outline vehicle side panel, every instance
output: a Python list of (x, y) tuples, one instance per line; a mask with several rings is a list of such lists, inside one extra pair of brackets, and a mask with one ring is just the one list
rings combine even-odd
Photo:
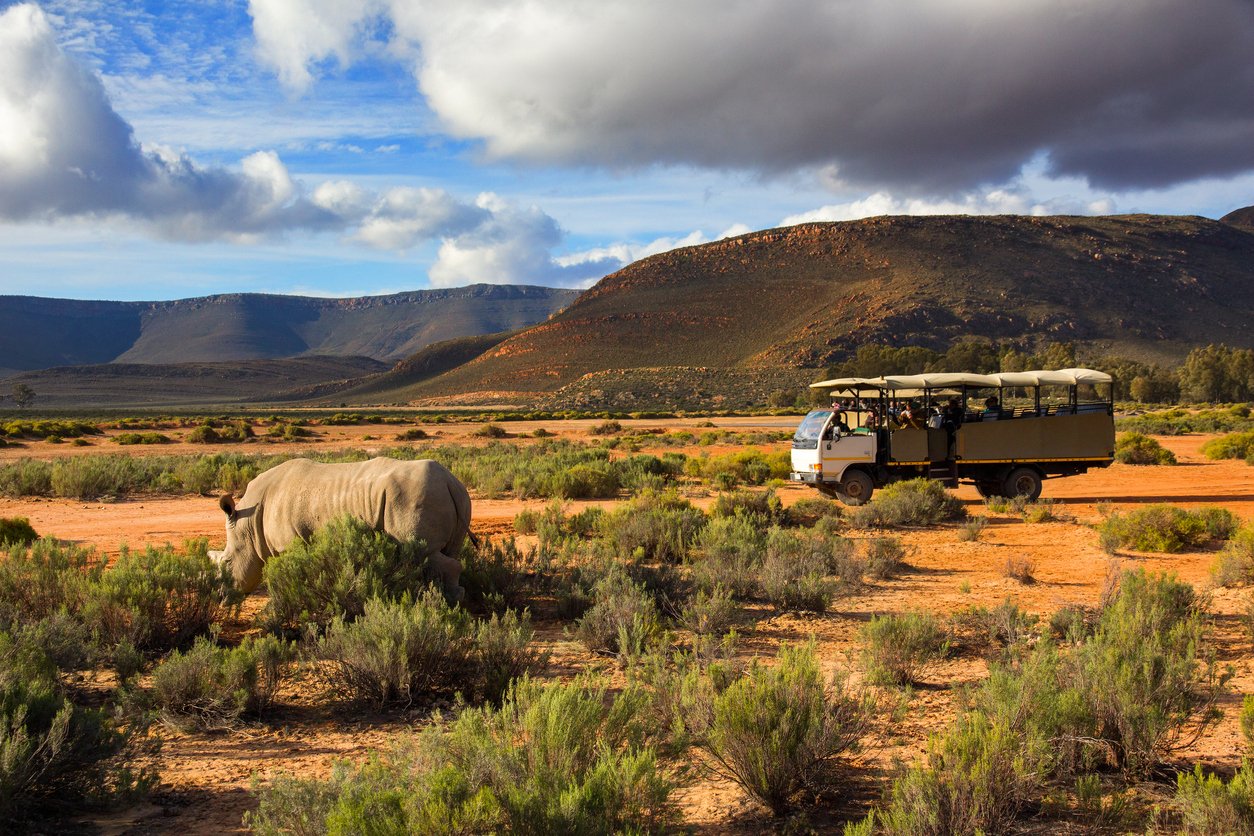
[(964, 424), (957, 430), (956, 455), (963, 462), (986, 461), (1046, 461), (1060, 459), (1095, 460), (1112, 458), (1114, 449), (1114, 422), (1111, 414), (1097, 413), (1003, 420)]

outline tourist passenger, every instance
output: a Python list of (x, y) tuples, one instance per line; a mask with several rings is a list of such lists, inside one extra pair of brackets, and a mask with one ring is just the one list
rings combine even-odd
[(982, 414), (982, 420), (987, 421), (998, 420), (1000, 417), (1000, 404), (999, 399), (995, 396), (991, 396), (985, 400), (985, 408)]

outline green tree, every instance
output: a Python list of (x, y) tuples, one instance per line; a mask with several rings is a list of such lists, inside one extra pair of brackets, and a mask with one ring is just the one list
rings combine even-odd
[(24, 409), (32, 403), (36, 399), (36, 394), (34, 390), (26, 384), (20, 383), (14, 383), (11, 390), (13, 399), (19, 409)]
[(1232, 402), (1249, 400), (1254, 392), (1254, 351), (1247, 349), (1234, 349), (1222, 344), (1217, 345), (1211, 344), (1204, 348), (1198, 348), (1191, 351), (1178, 372), (1181, 396), (1185, 400), (1200, 402)]

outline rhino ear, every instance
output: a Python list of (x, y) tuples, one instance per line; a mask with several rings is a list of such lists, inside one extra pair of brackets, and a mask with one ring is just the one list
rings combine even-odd
[(236, 507), (233, 495), (228, 493), (220, 498), (219, 506), (229, 519), (234, 520), (236, 513)]

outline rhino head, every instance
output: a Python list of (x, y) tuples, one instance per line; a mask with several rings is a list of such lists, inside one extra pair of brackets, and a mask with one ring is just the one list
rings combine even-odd
[(226, 517), (226, 547), (222, 550), (209, 550), (208, 555), (219, 567), (223, 567), (231, 573), (237, 591), (247, 594), (256, 589), (261, 583), (264, 560), (260, 530), (261, 521), (260, 506), (256, 505), (238, 509), (233, 495), (228, 494), (220, 497), (219, 504)]

